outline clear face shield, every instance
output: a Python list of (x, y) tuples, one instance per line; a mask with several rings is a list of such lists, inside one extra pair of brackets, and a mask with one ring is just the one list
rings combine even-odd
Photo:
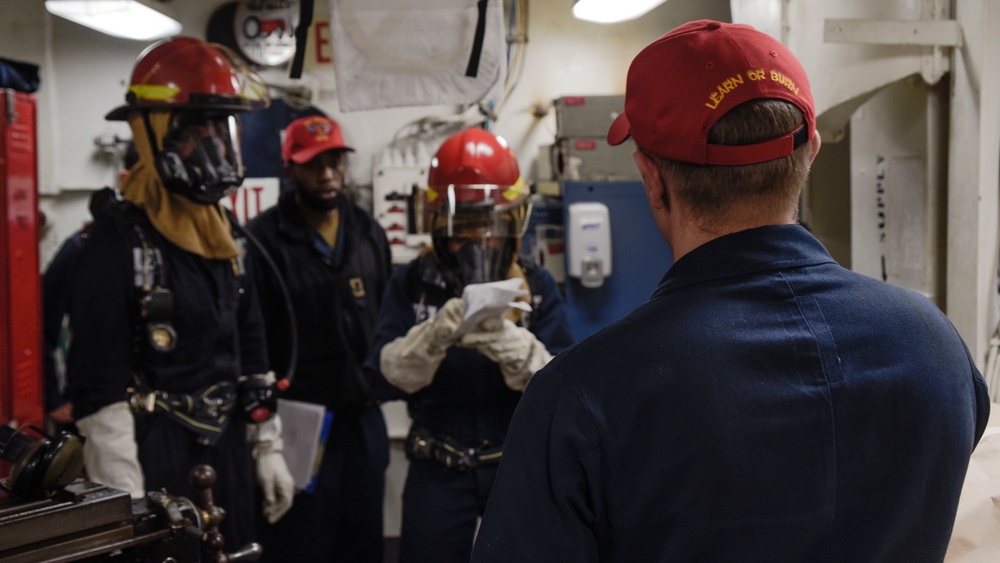
[[(523, 198), (511, 204), (498, 204), (495, 195), (490, 191), (506, 189), (498, 186), (453, 186), (439, 192), (445, 198), (436, 206), (432, 196), (426, 198), (425, 225), (432, 236), (435, 252), (447, 275), (453, 277), (458, 286), (506, 279), (524, 233), (531, 206), (530, 199)], [(482, 192), (477, 195), (470, 195), (470, 190)]]
[(241, 129), (238, 117), (232, 114), (213, 114), (193, 110), (175, 112), (163, 141), (162, 153), (167, 169), (163, 179), (168, 183), (173, 182), (175, 189), (198, 203), (213, 204), (235, 192), (242, 182), (245, 174), (241, 151)]

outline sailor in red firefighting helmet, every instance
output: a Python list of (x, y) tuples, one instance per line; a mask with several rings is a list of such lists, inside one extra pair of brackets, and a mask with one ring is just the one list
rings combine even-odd
[[(467, 561), (477, 519), (483, 512), (500, 458), (509, 421), (530, 376), (572, 341), (562, 299), (551, 274), (517, 256), (530, 209), (529, 190), (521, 178), (515, 156), (504, 139), (480, 128), (469, 128), (446, 139), (431, 162), (427, 187), (422, 194), (426, 229), (432, 234), (433, 248), (394, 272), (384, 295), (373, 350), (366, 363), (385, 399), (405, 398), (413, 421), (406, 448), (410, 464), (403, 499), (400, 561)], [(519, 278), (532, 310), (527, 314), (511, 307), (502, 318), (490, 319), (452, 344), (453, 336), (465, 313), (461, 292), (469, 284)]]
[(220, 528), (229, 547), (237, 548), (252, 539), (254, 482), (261, 484), (266, 518), (276, 521), (290, 506), (295, 489), (281, 452), (280, 419), (243, 400), (246, 386), (267, 390), (269, 376), (261, 314), (240, 232), (219, 201), (237, 189), (243, 179), (238, 113), (267, 104), (265, 84), (224, 47), (190, 37), (179, 37), (154, 43), (140, 55), (135, 65), (124, 105), (107, 114), (107, 120), (128, 120), (139, 157), (121, 188), (122, 202), (107, 219), (96, 222), (77, 262), (70, 315), (73, 344), (68, 361), (69, 392), (85, 443), (86, 469), (91, 479), (141, 496), (151, 489), (196, 498), (197, 492), (188, 482), (188, 473), (196, 464), (210, 463), (219, 475), (214, 487), (214, 500), (227, 511)]

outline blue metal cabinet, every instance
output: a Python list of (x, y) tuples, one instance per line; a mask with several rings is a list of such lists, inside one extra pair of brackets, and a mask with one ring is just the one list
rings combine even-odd
[[(624, 316), (647, 300), (673, 261), (672, 251), (663, 239), (649, 209), (642, 182), (630, 181), (626, 182), (566, 182), (562, 185), (564, 225), (568, 225), (567, 214), (570, 205), (577, 202), (600, 202), (608, 207), (610, 220), (612, 273), (599, 288), (584, 288), (578, 279), (567, 276), (564, 287), (569, 320), (575, 338), (580, 341)], [(567, 263), (565, 272), (570, 271)]]

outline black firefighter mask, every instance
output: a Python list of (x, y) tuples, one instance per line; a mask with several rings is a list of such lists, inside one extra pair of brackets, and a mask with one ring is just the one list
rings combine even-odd
[(180, 194), (199, 204), (214, 204), (235, 192), (244, 179), (244, 170), (240, 148), (240, 123), (235, 115), (208, 115), (193, 111), (178, 111), (173, 116), (156, 160), (157, 171), (167, 189)]
[(484, 236), (482, 237), (454, 237), (434, 238), (435, 251), (442, 266), (444, 276), (449, 284), (457, 288), (463, 288), (467, 285), (501, 280), (507, 278), (517, 246), (517, 238)]

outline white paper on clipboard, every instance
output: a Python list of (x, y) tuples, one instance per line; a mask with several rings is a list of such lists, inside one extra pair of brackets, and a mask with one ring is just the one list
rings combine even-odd
[(305, 490), (310, 486), (316, 465), (316, 458), (320, 450), (324, 425), (326, 417), (326, 410), (322, 405), (287, 399), (278, 399), (278, 411), (281, 415), (282, 429), (282, 438), (284, 442), (283, 456), (298, 490)]

